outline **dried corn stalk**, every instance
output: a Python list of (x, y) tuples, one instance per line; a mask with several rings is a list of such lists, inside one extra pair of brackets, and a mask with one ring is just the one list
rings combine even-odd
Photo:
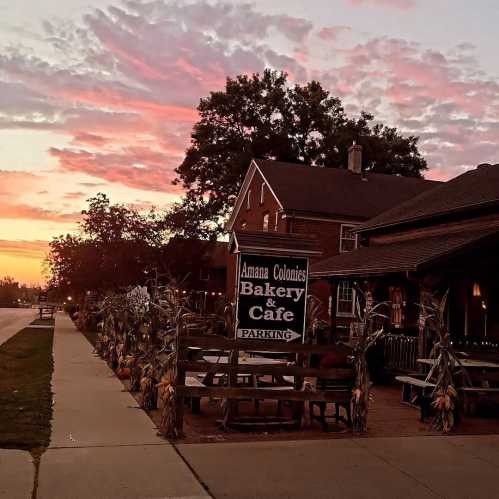
[[(353, 430), (357, 432), (363, 432), (367, 431), (367, 425), (370, 394), (370, 378), (366, 355), (368, 351), (383, 334), (383, 328), (374, 329), (375, 318), (381, 318), (386, 319), (386, 316), (380, 313), (380, 310), (388, 305), (387, 301), (373, 305), (370, 292), (365, 293), (358, 289), (356, 301), (356, 313), (359, 331), (353, 353), (355, 377), (355, 386), (352, 395), (352, 412)], [(361, 297), (364, 303), (364, 307), (361, 306)]]
[(423, 321), (435, 335), (435, 342), (429, 357), (436, 360), (435, 361), (425, 381), (436, 379), (432, 405), (435, 410), (435, 415), (432, 423), (434, 428), (448, 434), (456, 425), (456, 413), (458, 405), (458, 393), (455, 387), (454, 376), (456, 365), (460, 365), (463, 376), (464, 383), (471, 385), (469, 377), (452, 347), (450, 340), (450, 334), (447, 328), (445, 314), (449, 290), (447, 290), (441, 299), (428, 292), (423, 295), (423, 301), (420, 305)]

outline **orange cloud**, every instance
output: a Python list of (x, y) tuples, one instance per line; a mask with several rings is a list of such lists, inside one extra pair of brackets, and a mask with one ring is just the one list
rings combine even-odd
[(0, 200), (0, 219), (22, 219), (48, 221), (59, 222), (77, 222), (80, 218), (80, 213), (63, 213), (25, 204), (18, 204)]
[(38, 240), (32, 241), (20, 241), (0, 240), (0, 254), (18, 257), (42, 260), (49, 251), (49, 245), (48, 241), (42, 241)]

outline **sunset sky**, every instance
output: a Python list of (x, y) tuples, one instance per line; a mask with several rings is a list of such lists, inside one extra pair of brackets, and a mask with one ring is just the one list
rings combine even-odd
[(320, 80), (333, 94), (342, 98), (348, 112), (354, 115), (365, 109), (386, 123), (421, 137), (420, 147), (429, 164), (429, 178), (449, 178), (480, 162), (499, 162), (499, 59), (497, 55), (499, 3), (493, 0), (261, 0), (251, 3), (237, 1), (103, 0), (0, 0), (0, 276), (11, 275), (24, 282), (40, 282), (43, 257), (50, 237), (73, 230), (88, 196), (105, 191), (113, 201), (165, 208), (182, 193), (171, 185), (174, 167), (181, 162), (200, 97), (223, 87), (226, 76), (262, 71), (266, 67), (286, 70), (293, 81)]

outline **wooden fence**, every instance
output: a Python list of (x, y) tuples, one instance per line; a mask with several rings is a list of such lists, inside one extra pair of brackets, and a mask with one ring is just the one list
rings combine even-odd
[[(182, 336), (178, 337), (176, 369), (176, 400), (174, 409), (175, 435), (183, 434), (183, 417), (186, 398), (215, 397), (228, 400), (228, 406), (236, 409), (229, 412), (225, 422), (230, 424), (237, 411), (236, 400), (247, 399), (262, 400), (266, 399), (302, 402), (307, 401), (350, 403), (351, 393), (348, 382), (353, 382), (353, 370), (348, 368), (317, 369), (308, 367), (310, 354), (324, 354), (334, 350), (334, 345), (307, 345), (292, 343), (272, 342), (253, 340), (236, 340), (218, 336)], [(264, 375), (283, 376), (294, 376), (295, 381), (294, 386), (284, 390), (253, 386), (249, 387), (238, 386), (238, 373), (252, 374), (256, 376)], [(240, 365), (238, 357), (241, 350), (248, 352), (275, 352), (295, 354), (295, 362), (291, 365), (274, 365), (262, 364)], [(226, 386), (186, 386), (186, 372), (212, 373), (223, 373), (227, 375), (228, 382)], [(196, 347), (202, 349), (213, 349), (228, 352), (228, 363), (214, 363), (201, 360), (188, 360), (188, 347)], [(320, 391), (302, 391), (303, 377), (316, 377), (325, 379), (344, 380), (345, 384), (337, 388)], [(304, 404), (296, 404), (294, 418), (301, 419)]]

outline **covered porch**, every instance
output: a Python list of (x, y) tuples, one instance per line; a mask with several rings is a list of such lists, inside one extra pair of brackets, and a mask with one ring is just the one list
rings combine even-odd
[[(325, 260), (312, 267), (312, 277), (329, 280), (334, 297), (337, 287), (348, 283), (354, 290), (359, 288), (369, 291), (375, 302), (387, 302), (383, 324), (386, 334), (377, 354), (384, 370), (398, 372), (413, 372), (419, 370), (417, 359), (427, 357), (431, 350), (434, 340), (421, 321), (420, 305), (426, 292), (441, 297), (448, 289), (447, 316), (447, 326), (456, 349), (473, 358), (499, 361), (499, 257), (499, 234), (497, 230), (479, 231), (475, 230), (393, 242), (366, 247)], [(337, 316), (335, 307), (331, 307), (330, 313), (333, 330), (338, 335), (345, 335), (345, 329), (341, 328), (342, 318)], [(346, 333), (351, 336), (355, 335), (355, 322)]]

